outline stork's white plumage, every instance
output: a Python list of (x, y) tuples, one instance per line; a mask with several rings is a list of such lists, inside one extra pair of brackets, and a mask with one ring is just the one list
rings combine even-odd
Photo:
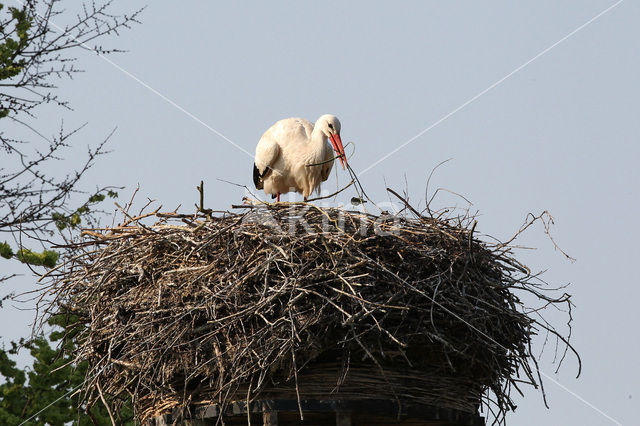
[[(334, 156), (333, 151), (338, 155), (344, 169), (347, 163), (340, 135), (341, 125), (337, 117), (328, 114), (320, 117), (315, 124), (300, 118), (289, 118), (278, 121), (264, 133), (257, 145), (253, 175), (254, 182), (257, 189), (264, 189), (265, 193), (279, 200), (280, 194), (296, 191), (302, 194), (306, 200), (315, 189), (319, 190), (321, 182), (326, 181), (332, 169)], [(328, 143), (329, 139), (333, 147)]]

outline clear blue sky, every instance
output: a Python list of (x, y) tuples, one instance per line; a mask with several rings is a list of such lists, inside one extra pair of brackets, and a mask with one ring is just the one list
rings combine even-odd
[[(577, 1), (534, 1), (276, 2), (232, 3), (151, 1), (142, 16), (143, 23), (111, 43), (130, 51), (110, 58), (117, 66), (94, 55), (80, 53), (80, 64), (87, 72), (60, 84), (60, 93), (69, 99), (76, 112), (65, 115), (66, 126), (90, 123), (75, 140), (79, 148), (60, 164), (60, 172), (81, 157), (87, 144), (97, 142), (115, 126), (119, 127), (109, 145), (113, 152), (94, 168), (85, 183), (89, 190), (99, 183), (126, 186), (125, 195), (140, 183), (140, 196), (157, 199), (169, 210), (180, 204), (190, 209), (196, 199), (195, 184), (205, 179), (209, 207), (225, 209), (245, 195), (240, 188), (220, 182), (216, 178), (250, 185), (252, 164), (251, 154), (263, 131), (280, 118), (299, 116), (313, 120), (327, 112), (341, 118), (343, 140), (356, 142), (351, 163), (372, 199), (386, 201), (385, 185), (402, 190), (406, 185), (414, 203), (424, 205), (425, 180), (432, 167), (450, 157), (431, 183), (465, 195), (480, 213), (478, 231), (506, 240), (521, 224), (528, 213), (548, 209), (556, 220), (553, 236), (577, 262), (567, 262), (538, 228), (526, 233), (520, 243), (539, 248), (519, 255), (534, 270), (548, 270), (543, 277), (552, 284), (569, 284), (575, 302), (573, 341), (583, 358), (583, 375), (575, 380), (576, 362), (570, 357), (557, 375), (551, 352), (543, 358), (541, 369), (562, 386), (545, 379), (551, 409), (546, 409), (538, 392), (527, 387), (509, 421), (515, 425), (604, 425), (637, 423), (640, 375), (637, 301), (640, 296), (635, 263), (640, 255), (637, 225), (640, 146), (638, 140), (640, 56), (638, 52), (640, 3), (624, 1), (537, 58), (540, 54), (614, 4), (614, 0), (581, 0)], [(0, 311), (0, 335), (7, 340), (27, 333), (31, 314), (9, 305)], [(32, 124), (45, 134), (53, 134), (62, 117), (57, 113), (40, 115)], [(34, 280), (26, 276), (11, 283), (12, 288), (32, 289)], [(444, 196), (434, 202), (440, 207), (457, 200)], [(420, 133), (417, 137), (382, 162), (376, 162)], [(348, 181), (341, 169), (337, 174), (340, 184)], [(336, 189), (335, 172), (326, 189)]]

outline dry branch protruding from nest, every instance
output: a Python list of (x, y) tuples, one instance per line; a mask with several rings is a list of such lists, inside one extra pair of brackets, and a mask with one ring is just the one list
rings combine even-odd
[(383, 216), (305, 205), (278, 204), (269, 206), (247, 206), (240, 212), (203, 217), (155, 213), (156, 225), (143, 225), (141, 220), (129, 216), (127, 225), (85, 233), (85, 240), (72, 248), (74, 254), (63, 268), (50, 275), (48, 314), (71, 314), (79, 320), (71, 327), (78, 344), (76, 361), (88, 361), (90, 367), (85, 386), (87, 404), (95, 403), (101, 395), (132, 395), (139, 418), (143, 421), (178, 406), (219, 403), (265, 396), (297, 398), (390, 398), (400, 403), (437, 405), (474, 413), (489, 390), (492, 396), (484, 402), (499, 420), (513, 407), (510, 389), (523, 382), (537, 386), (539, 376), (532, 368), (531, 337), (539, 331), (555, 333), (551, 326), (530, 316), (516, 292), (529, 291), (548, 305), (570, 304), (566, 295), (554, 299), (545, 293), (505, 246), (487, 244), (474, 237), (469, 218), (443, 218)]

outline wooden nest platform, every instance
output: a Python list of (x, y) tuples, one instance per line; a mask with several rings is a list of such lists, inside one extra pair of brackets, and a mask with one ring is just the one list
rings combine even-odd
[[(529, 315), (516, 292), (528, 292), (546, 305), (570, 305), (567, 294), (555, 299), (545, 294), (525, 268), (513, 258), (508, 245), (483, 243), (474, 236), (475, 222), (469, 217), (447, 219), (421, 216), (373, 215), (340, 209), (281, 203), (276, 205), (238, 206), (237, 212), (191, 215), (153, 213), (129, 219), (118, 227), (84, 232), (84, 240), (69, 247), (69, 257), (64, 267), (50, 273), (47, 314), (72, 317), (67, 333), (77, 341), (76, 361), (89, 363), (84, 391), (86, 405), (105, 399), (117, 411), (120, 398), (131, 398), (142, 422), (170, 413), (193, 417), (213, 406), (220, 418), (236, 404), (248, 406), (256, 401), (296, 401), (301, 415), (312, 400), (327, 403), (387, 401), (397, 410), (392, 417), (422, 410), (447, 410), (465, 418), (465, 424), (477, 424), (480, 408), (501, 422), (513, 406), (509, 393), (522, 384), (539, 385), (531, 343), (532, 336), (542, 329), (568, 344), (550, 325)], [(155, 225), (142, 223), (156, 218)]]

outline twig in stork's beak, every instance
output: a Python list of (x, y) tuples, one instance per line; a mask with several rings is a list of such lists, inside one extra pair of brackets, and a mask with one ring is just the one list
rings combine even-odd
[(330, 139), (335, 151), (337, 153), (344, 170), (348, 165), (347, 160), (343, 145), (339, 133), (335, 133), (330, 136)]

